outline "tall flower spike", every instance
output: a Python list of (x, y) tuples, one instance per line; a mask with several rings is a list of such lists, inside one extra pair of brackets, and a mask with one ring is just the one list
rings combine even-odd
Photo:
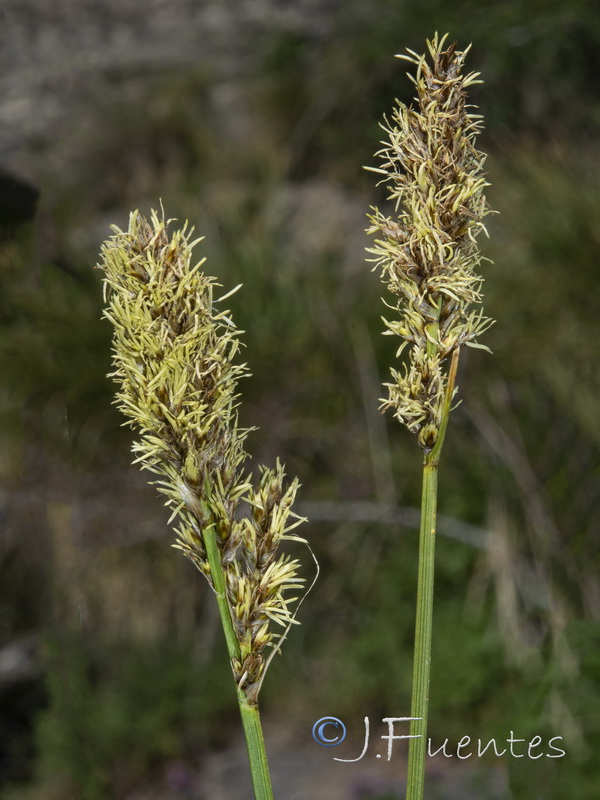
[[(168, 236), (167, 223), (154, 212), (149, 222), (134, 210), (126, 233), (117, 228), (101, 250), (106, 307), (104, 315), (114, 326), (113, 350), (114, 378), (120, 386), (116, 402), (140, 436), (132, 447), (138, 463), (158, 476), (156, 483), (176, 519), (177, 547), (196, 564), (214, 589), (219, 603), (236, 684), (249, 704), (255, 703), (265, 669), (265, 647), (278, 648), (291, 622), (289, 589), (295, 591), (304, 583), (298, 575), (298, 562), (277, 552), (283, 539), (300, 539), (288, 532), (302, 521), (290, 510), (299, 484), (295, 479), (286, 490), (283, 469), (278, 462), (275, 470), (263, 469), (256, 490), (243, 470), (247, 454), (243, 446), (249, 430), (237, 426), (237, 381), (250, 373), (246, 365), (234, 363), (240, 348), (239, 333), (226, 310), (213, 297), (217, 281), (201, 272), (202, 262), (192, 265), (192, 232), (185, 227)], [(273, 625), (284, 625), (284, 631), (273, 630)]]
[(416, 77), (409, 75), (416, 87), (416, 107), (397, 102), (390, 123), (386, 118), (382, 126), (388, 137), (377, 154), (382, 163), (381, 168), (367, 168), (384, 176), (382, 182), (389, 185), (389, 199), (395, 203), (395, 216), (387, 216), (374, 207), (367, 232), (378, 237), (368, 252), (397, 302), (391, 307), (399, 313), (399, 318), (384, 321), (388, 333), (404, 339), (398, 350), (398, 356), (408, 347), (406, 363), (392, 372), (393, 382), (386, 384), (388, 396), (383, 402), (408, 429), (417, 434), (420, 446), (428, 453), (440, 438), (444, 409), (452, 401), (454, 374), (458, 354), (462, 345), (477, 346), (476, 338), (493, 323), (471, 305), (480, 303), (482, 279), (476, 272), (482, 260), (476, 236), (485, 229), (483, 219), (489, 212), (483, 192), (487, 184), (482, 170), (486, 156), (475, 147), (476, 136), (482, 129), (481, 116), (467, 109), (466, 88), (478, 81), (478, 73), (461, 73), (468, 49), (456, 52), (456, 43), (443, 50), (447, 35), (439, 41), (437, 35), (427, 43), (432, 63), (411, 51), (398, 57), (417, 65)]

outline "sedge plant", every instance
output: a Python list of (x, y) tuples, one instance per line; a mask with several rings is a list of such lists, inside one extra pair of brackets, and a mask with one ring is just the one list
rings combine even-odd
[(482, 260), (476, 237), (485, 230), (483, 219), (490, 212), (485, 199), (484, 154), (476, 148), (476, 138), (482, 128), (481, 117), (467, 101), (467, 88), (478, 81), (478, 73), (463, 73), (466, 54), (436, 35), (427, 45), (429, 57), (412, 52), (398, 56), (416, 66), (416, 75), (409, 75), (416, 88), (415, 105), (409, 107), (398, 100), (390, 118), (381, 123), (387, 137), (377, 155), (381, 165), (370, 170), (383, 176), (394, 211), (388, 215), (373, 207), (367, 232), (377, 238), (368, 252), (394, 300), (387, 304), (394, 314), (384, 321), (386, 333), (402, 339), (396, 355), (404, 357), (398, 369), (392, 369), (382, 409), (387, 409), (416, 436), (423, 458), (422, 495), (411, 717), (406, 800), (419, 800), (423, 797), (431, 653), (438, 468), (456, 388), (456, 374), (462, 346), (481, 347), (477, 339), (492, 323), (480, 310), (482, 279), (477, 272)]
[(274, 468), (260, 467), (258, 479), (246, 472), (245, 440), (250, 430), (238, 426), (238, 380), (250, 374), (247, 365), (238, 362), (241, 336), (223, 302), (232, 292), (215, 299), (216, 280), (202, 272), (204, 260), (194, 264), (192, 233), (186, 226), (171, 233), (164, 218), (153, 212), (150, 221), (134, 210), (127, 232), (113, 226), (114, 234), (102, 247), (100, 268), (104, 271), (105, 316), (114, 326), (112, 376), (119, 386), (116, 403), (139, 435), (132, 448), (138, 464), (158, 477), (155, 483), (170, 508), (176, 536), (176, 544), (207, 579), (216, 599), (226, 643), (247, 745), (256, 800), (272, 800), (273, 796), (258, 706), (258, 696), (267, 667), (295, 620), (293, 608), (305, 580), (299, 575), (299, 562), (280, 551), (284, 540), (305, 541), (292, 532), (304, 520), (291, 510), (299, 484), (297, 478), (287, 485), (280, 461)]

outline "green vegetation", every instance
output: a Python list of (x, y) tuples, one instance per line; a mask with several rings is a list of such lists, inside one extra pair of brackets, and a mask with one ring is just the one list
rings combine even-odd
[[(268, 34), (259, 45), (260, 68), (245, 77), (239, 94), (251, 111), (251, 133), (241, 141), (224, 137), (207, 96), (210, 75), (136, 76), (136, 93), (127, 74), (116, 77), (112, 97), (128, 97), (127, 104), (102, 101), (99, 124), (69, 138), (73, 157), (67, 177), (60, 159), (45, 162), (41, 236), (30, 227), (0, 244), (1, 480), (9, 511), (0, 574), (0, 632), (5, 642), (24, 631), (38, 630), (49, 705), (35, 721), (37, 752), (29, 780), (6, 788), (7, 798), (121, 798), (176, 757), (196, 766), (208, 748), (224, 745), (237, 727), (235, 702), (220, 664), (226, 656), (192, 567), (174, 566), (161, 505), (128, 464), (129, 435), (110, 402), (108, 326), (101, 321), (100, 275), (89, 272), (110, 222), (125, 224), (131, 203), (146, 210), (160, 196), (172, 215), (194, 222), (213, 272), (224, 286), (245, 285), (228, 303), (245, 339), (244, 357), (254, 374), (244, 382), (240, 423), (261, 428), (248, 443), (252, 455), (269, 464), (279, 453), (291, 474), (300, 476), (304, 502), (329, 502), (328, 515), (307, 507), (312, 524), (304, 530), (321, 563), (322, 577), (300, 611), (302, 625), (273, 664), (263, 691), (263, 714), (289, 718), (304, 747), (315, 719), (329, 712), (349, 721), (409, 711), (417, 531), (380, 521), (384, 508), (417, 509), (420, 490), (413, 468), (414, 442), (399, 426), (373, 412), (395, 348), (376, 317), (381, 285), (363, 264), (365, 207), (385, 202), (362, 169), (378, 145), (377, 121), (407, 83), (393, 54), (431, 34), (431, 19), (462, 43), (473, 40), (472, 63), (486, 75), (485, 91), (473, 95), (488, 121), (480, 146), (490, 153), (490, 237), (484, 252), (498, 265), (485, 273), (485, 303), (503, 323), (485, 335), (494, 357), (473, 350), (461, 361), (459, 381), (465, 399), (454, 413), (443, 456), (454, 467), (440, 475), (440, 513), (482, 530), (478, 548), (441, 534), (438, 543), (429, 731), (436, 742), (463, 736), (564, 735), (568, 756), (557, 760), (502, 759), (515, 800), (596, 800), (600, 787), (596, 758), (600, 717), (598, 639), (600, 473), (597, 268), (600, 153), (592, 141), (600, 126), (594, 65), (600, 45), (600, 14), (584, 2), (551, 10), (547, 4), (381, 4), (349, 6), (334, 35), (288, 43), (290, 34)], [(367, 520), (356, 501), (372, 501), (376, 508)], [(133, 146), (137, 134), (149, 145)]]

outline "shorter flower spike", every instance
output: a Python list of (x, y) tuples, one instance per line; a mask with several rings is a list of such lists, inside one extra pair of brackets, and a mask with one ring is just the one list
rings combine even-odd
[(407, 360), (392, 376), (383, 408), (392, 408), (396, 417), (418, 436), (419, 444), (428, 453), (438, 439), (448, 392), (455, 393), (449, 382), (449, 360), (465, 345), (476, 346), (477, 337), (493, 323), (472, 306), (481, 302), (482, 279), (476, 272), (482, 260), (476, 237), (485, 230), (483, 219), (489, 212), (483, 192), (487, 184), (483, 171), (485, 155), (476, 149), (475, 140), (482, 127), (481, 116), (468, 110), (466, 88), (477, 81), (478, 73), (463, 74), (462, 68), (468, 50), (457, 52), (455, 43), (443, 50), (446, 36), (439, 41), (437, 35), (428, 44), (430, 59), (411, 53), (399, 56), (416, 66), (416, 108), (398, 102), (390, 119), (381, 124), (387, 138), (378, 154), (382, 167), (372, 169), (389, 187), (389, 199), (394, 202), (395, 214), (390, 217), (373, 207), (367, 232), (378, 237), (368, 252), (396, 301), (391, 308), (401, 315), (396, 319), (384, 319), (387, 334), (400, 336), (404, 341), (397, 354), (406, 348)]

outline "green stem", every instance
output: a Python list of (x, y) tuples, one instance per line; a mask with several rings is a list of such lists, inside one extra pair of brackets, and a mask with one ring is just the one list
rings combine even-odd
[[(273, 794), (263, 734), (258, 706), (248, 704), (245, 697), (239, 696), (240, 711), (249, 755), (252, 780), (256, 800), (273, 800)], [(239, 695), (243, 695), (242, 691)]]
[(240, 645), (235, 632), (227, 598), (225, 577), (221, 561), (221, 554), (218, 546), (216, 532), (213, 524), (204, 529), (203, 536), (215, 594), (218, 606), (220, 618), (226, 641), (230, 661), (241, 661)]
[(408, 758), (406, 800), (423, 800), (427, 733), (433, 613), (435, 549), (437, 505), (438, 467), (452, 403), (459, 353), (458, 349), (453, 352), (442, 410), (442, 415), (437, 440), (434, 446), (424, 459), (421, 510), (419, 556), (412, 695), (410, 736)]
[(456, 377), (460, 352), (457, 348), (452, 354), (452, 358), (449, 370), (445, 395), (442, 410), (440, 425), (437, 439), (430, 453), (425, 456), (425, 463), (438, 466), (442, 447), (444, 442), (454, 394)]
[[(249, 704), (246, 693), (237, 685), (237, 696), (247, 748), (254, 791), (255, 800), (273, 800), (273, 794), (258, 706), (257, 704)], [(240, 645), (235, 632), (226, 593), (226, 583), (215, 529), (212, 524), (204, 528), (203, 537), (210, 568), (222, 626), (226, 640), (229, 657), (232, 664), (241, 661)]]
[(425, 463), (423, 473), (417, 601), (414, 653), (411, 717), (416, 718), (411, 722), (410, 735), (419, 738), (411, 738), (409, 742), (407, 784), (406, 800), (420, 800), (423, 796), (427, 734), (433, 607), (436, 516), (437, 500), (437, 464)]

